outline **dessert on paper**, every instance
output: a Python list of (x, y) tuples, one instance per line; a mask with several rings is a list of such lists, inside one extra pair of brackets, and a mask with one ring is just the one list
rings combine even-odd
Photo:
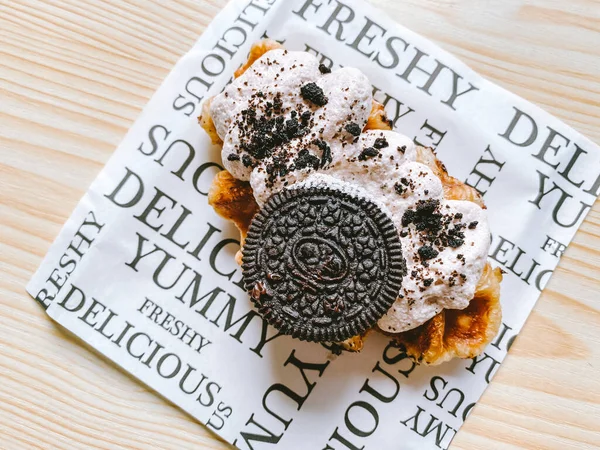
[[(493, 378), (559, 260), (600, 189), (600, 149), (582, 135), (535, 106), (489, 82), (431, 42), (396, 23), (364, 1), (353, 0), (233, 0), (221, 12), (163, 82), (74, 211), (26, 288), (53, 320), (240, 449), (373, 448), (446, 449)], [(304, 178), (280, 191), (280, 178), (249, 170), (258, 158), (235, 151), (222, 128), (235, 108), (210, 101), (232, 88), (232, 74), (246, 72), (274, 43), (252, 49), (266, 36), (315, 63), (294, 102), (303, 108), (289, 124), (289, 133), (339, 132), (340, 139), (323, 138), (300, 149), (292, 161), (305, 169), (289, 171), (284, 177)], [(338, 289), (350, 264), (361, 265), (362, 282), (394, 289), (394, 295), (382, 295), (369, 314), (378, 320), (332, 331), (355, 335), (338, 344), (301, 341), (268, 324), (254, 308), (242, 274), (241, 232), (249, 229), (248, 249), (268, 248), (271, 280), (252, 279), (250, 293), (261, 301), (270, 288), (291, 293), (288, 318), (298, 314), (315, 285), (278, 287), (278, 251), (295, 252), (298, 272), (320, 275), (319, 286), (332, 291), (318, 319), (327, 322), (331, 315), (351, 319)], [(331, 238), (316, 228), (308, 241), (285, 226), (266, 237), (252, 231), (252, 219), (258, 212), (263, 223), (304, 221), (314, 213), (325, 221), (347, 220), (350, 229)], [(315, 129), (318, 118), (301, 115), (346, 101), (328, 92), (324, 79), (336, 86), (336, 74), (354, 84), (352, 95), (365, 108), (347, 121), (335, 111)], [(422, 265), (437, 252), (457, 266), (457, 284), (438, 284)], [(416, 311), (405, 310), (396, 293), (416, 287)], [(380, 274), (405, 272), (401, 286), (381, 282)], [(382, 241), (377, 261), (363, 250), (371, 239)], [(444, 248), (418, 241), (420, 233), (438, 236)], [(476, 251), (468, 256), (462, 249), (468, 239)], [(402, 247), (402, 263), (396, 255), (396, 238)], [(249, 137), (255, 156), (261, 146)], [(363, 343), (361, 327), (372, 330)], [(386, 177), (400, 177), (382, 189)], [(490, 229), (491, 243), (479, 238)], [(218, 121), (209, 112), (221, 107)], [(332, 208), (317, 201), (325, 195)], [(371, 276), (374, 266), (386, 269)], [(455, 300), (441, 294), (455, 292)], [(445, 205), (456, 208), (450, 216)]]

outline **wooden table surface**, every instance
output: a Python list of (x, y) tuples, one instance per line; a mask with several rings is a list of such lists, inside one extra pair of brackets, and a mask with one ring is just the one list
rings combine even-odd
[[(54, 325), (23, 289), (70, 213), (164, 77), (198, 37), (225, 2), (218, 0), (0, 0), (0, 449), (50, 448), (125, 448), (132, 449), (229, 448), (204, 427)], [(455, 440), (452, 449), (569, 449), (598, 448), (600, 441), (600, 205), (597, 201), (564, 257), (503, 366)], [(595, 141), (600, 143), (600, 1), (594, 0), (372, 0), (399, 22), (431, 39), (492, 80), (551, 112)]]

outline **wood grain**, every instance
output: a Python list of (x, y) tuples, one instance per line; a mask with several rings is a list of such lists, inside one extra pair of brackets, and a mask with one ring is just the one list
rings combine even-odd
[[(70, 213), (149, 98), (179, 57), (186, 52), (225, 2), (214, 0), (44, 0), (0, 0), (0, 437), (0, 447), (10, 449), (152, 448), (157, 449), (204, 448), (224, 449), (229, 447), (199, 424), (53, 324), (23, 289)], [(568, 449), (597, 448), (600, 440), (600, 208), (597, 202), (563, 259), (501, 370), (453, 443), (453, 449)], [(403, 0), (372, 0), (398, 21), (437, 42), (493, 81), (548, 110), (595, 141), (600, 143), (600, 3), (596, 0)]]

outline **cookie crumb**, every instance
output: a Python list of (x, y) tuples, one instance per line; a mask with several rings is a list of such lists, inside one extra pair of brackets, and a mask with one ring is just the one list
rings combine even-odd
[(312, 82), (306, 84), (301, 87), (301, 94), (304, 99), (309, 101), (313, 103), (318, 106), (323, 106), (327, 104), (328, 100), (323, 91), (316, 83)]

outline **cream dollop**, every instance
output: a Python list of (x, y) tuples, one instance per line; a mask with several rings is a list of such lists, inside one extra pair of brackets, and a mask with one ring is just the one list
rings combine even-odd
[[(265, 54), (211, 102), (211, 114), (218, 133), (224, 143), (222, 153), (224, 166), (236, 178), (249, 181), (258, 204), (262, 205), (274, 193), (286, 188), (310, 185), (329, 185), (371, 198), (393, 219), (399, 233), (408, 269), (396, 302), (378, 322), (379, 328), (392, 333), (399, 333), (421, 325), (444, 309), (464, 309), (472, 298), (486, 262), (490, 241), (486, 214), (477, 204), (465, 201), (445, 200), (441, 181), (428, 166), (417, 162), (417, 150), (412, 140), (392, 131), (370, 130), (362, 133), (371, 109), (371, 84), (358, 69), (343, 68), (330, 73), (320, 70), (318, 60), (308, 53), (274, 50)], [(307, 95), (302, 88), (309, 84), (318, 97)]]
[[(303, 149), (308, 149), (320, 159), (323, 151), (313, 142), (318, 139), (325, 142), (331, 147), (341, 147), (343, 139), (353, 137), (343, 128), (348, 122), (356, 123), (360, 130), (364, 127), (369, 115), (372, 101), (371, 86), (366, 76), (355, 68), (342, 68), (332, 73), (321, 73), (317, 58), (305, 52), (289, 52), (285, 50), (272, 50), (261, 57), (241, 76), (228, 85), (223, 92), (211, 100), (210, 111), (218, 134), (223, 141), (222, 158), (226, 169), (235, 177), (241, 180), (250, 180), (259, 204), (264, 202), (272, 192), (263, 193), (268, 175), (267, 168), (276, 158), (289, 159), (283, 163), (293, 163), (292, 159)], [(261, 139), (259, 133), (248, 133), (248, 116), (249, 112), (258, 119), (271, 118), (268, 113), (274, 106), (278, 106), (275, 114), (290, 120), (294, 112), (299, 119), (305, 112), (311, 115), (306, 125), (306, 134), (293, 137), (277, 146), (276, 151), (270, 152), (261, 159), (244, 150), (250, 140), (250, 145)], [(327, 100), (326, 105), (319, 105), (306, 100), (301, 95), (302, 86), (314, 82), (322, 91)], [(311, 170), (307, 168), (290, 170), (290, 181), (294, 182), (304, 178)], [(253, 161), (243, 162), (244, 154), (251, 157)], [(340, 151), (332, 151), (332, 155), (338, 156)], [(278, 190), (284, 186), (278, 185), (273, 191)]]

